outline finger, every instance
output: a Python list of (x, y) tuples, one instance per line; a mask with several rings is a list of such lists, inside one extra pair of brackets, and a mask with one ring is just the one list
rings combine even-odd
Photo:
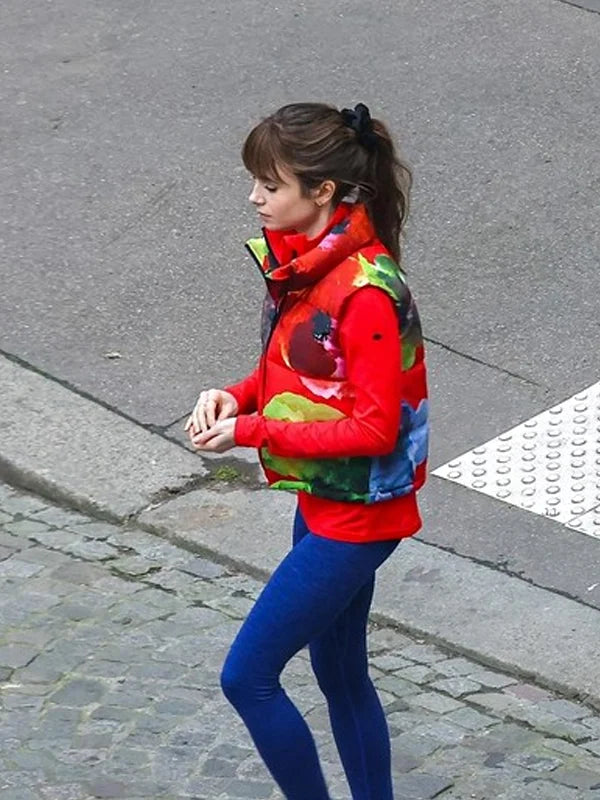
[(202, 433), (208, 431), (209, 427), (206, 416), (206, 406), (199, 407), (198, 414), (199, 427)]
[(231, 416), (233, 412), (234, 408), (233, 404), (229, 402), (226, 402), (221, 405), (217, 419), (218, 420), (222, 420), (227, 418)]
[(202, 407), (206, 401), (206, 392), (202, 392), (200, 395), (192, 413), (193, 420), (196, 427), (200, 430), (200, 414)]
[(216, 419), (216, 409), (217, 405), (214, 398), (208, 400), (206, 407), (206, 418), (208, 426), (211, 427), (215, 425)]
[(227, 439), (227, 437), (223, 435), (212, 436), (212, 438), (204, 444), (196, 445), (196, 449), (199, 449), (208, 452), (213, 452), (220, 453), (229, 448), (225, 446)]
[(204, 446), (213, 438), (218, 435), (218, 430), (213, 428), (211, 429), (207, 429), (198, 433), (194, 436), (192, 438), (193, 443), (196, 445)]
[(187, 420), (185, 424), (184, 431), (188, 431), (192, 425), (193, 420), (191, 415), (190, 415)]
[(206, 413), (206, 407), (208, 400), (208, 392), (203, 392), (200, 396), (197, 406), (197, 426), (200, 431), (204, 432), (210, 427), (207, 420)]

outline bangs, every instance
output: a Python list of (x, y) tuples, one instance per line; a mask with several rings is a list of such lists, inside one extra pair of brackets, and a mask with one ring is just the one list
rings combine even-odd
[(242, 158), (244, 165), (250, 174), (261, 180), (281, 182), (281, 176), (280, 169), (286, 162), (283, 152), (283, 147), (277, 126), (269, 118), (261, 122), (250, 132), (242, 148)]

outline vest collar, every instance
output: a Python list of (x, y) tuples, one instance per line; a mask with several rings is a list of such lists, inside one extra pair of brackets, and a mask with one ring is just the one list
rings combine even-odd
[(282, 291), (295, 291), (306, 287), (316, 282), (348, 257), (372, 241), (375, 237), (374, 229), (363, 204), (351, 205), (341, 203), (326, 227), (318, 236), (311, 240), (304, 235), (290, 231), (276, 232), (263, 229), (263, 238), (251, 240), (247, 243), (247, 247), (259, 266), (266, 280)]

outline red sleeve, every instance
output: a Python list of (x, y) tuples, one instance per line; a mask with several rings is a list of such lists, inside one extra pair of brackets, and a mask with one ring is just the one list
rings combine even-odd
[(238, 414), (251, 414), (257, 410), (257, 391), (258, 385), (259, 366), (249, 375), (237, 383), (223, 389), (232, 394), (235, 398), (238, 404)]
[(374, 287), (366, 287), (359, 290), (351, 297), (340, 327), (340, 343), (346, 362), (348, 380), (354, 388), (356, 398), (352, 417), (332, 421), (294, 422), (271, 420), (261, 416), (238, 416), (235, 428), (235, 441), (239, 446), (259, 447), (266, 446), (273, 455), (292, 457), (340, 457), (384, 455), (392, 452), (396, 443), (400, 421), (401, 397), (401, 348), (396, 310), (392, 300), (384, 291)]

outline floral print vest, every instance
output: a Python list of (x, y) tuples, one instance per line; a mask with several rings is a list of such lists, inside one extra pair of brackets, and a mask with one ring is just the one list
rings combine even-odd
[(270, 488), (303, 491), (326, 498), (351, 502), (374, 503), (407, 494), (419, 488), (425, 481), (428, 441), (428, 402), (422, 333), (418, 313), (403, 273), (377, 238), (364, 206), (349, 206), (347, 215), (333, 227), (313, 249), (285, 264), (279, 264), (269, 244), (269, 232), (246, 243), (267, 282), (267, 293), (263, 310), (262, 329), (263, 352), (258, 403), (258, 411), (268, 418), (293, 422), (335, 420), (351, 415), (354, 401), (353, 388), (347, 380), (344, 358), (339, 346), (338, 333), (346, 302), (352, 294), (367, 285), (379, 287), (391, 297), (397, 310), (402, 349), (403, 392), (401, 420), (396, 445), (392, 453), (379, 457), (365, 457), (297, 459), (277, 456), (262, 448), (260, 457)]

